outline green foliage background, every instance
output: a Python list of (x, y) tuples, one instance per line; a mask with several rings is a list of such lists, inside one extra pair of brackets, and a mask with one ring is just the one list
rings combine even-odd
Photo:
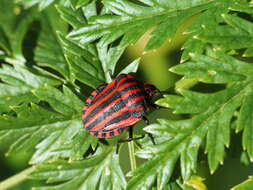
[[(253, 2), (244, 0), (179, 0), (106, 0), (102, 1), (88, 0), (0, 0), (0, 123), (1, 175), (0, 189), (71, 190), (118, 190), (122, 189), (133, 190), (181, 190), (229, 189), (236, 190), (253, 189), (253, 178), (248, 176), (252, 175), (253, 145), (253, 15)], [(127, 134), (108, 140), (109, 147), (99, 143), (97, 139), (82, 129), (81, 110), (85, 100), (97, 85), (110, 81), (109, 69), (115, 76), (119, 73), (134, 73), (141, 80), (153, 83), (166, 93), (161, 97), (157, 97), (156, 103), (166, 108), (150, 113), (151, 124), (146, 127), (142, 121), (135, 126), (135, 135), (139, 136), (146, 131), (154, 135), (156, 144), (154, 146), (148, 137), (137, 141), (121, 145), (119, 154), (115, 153), (118, 138), (125, 138)]]

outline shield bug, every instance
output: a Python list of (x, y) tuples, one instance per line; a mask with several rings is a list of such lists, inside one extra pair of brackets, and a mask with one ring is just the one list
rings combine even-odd
[(146, 116), (147, 109), (151, 106), (156, 108), (158, 107), (151, 102), (152, 97), (158, 92), (157, 88), (153, 85), (148, 83), (143, 83), (139, 81), (134, 77), (128, 74), (120, 74), (115, 78), (108, 84), (103, 84), (97, 87), (96, 90), (91, 93), (90, 97), (86, 100), (86, 104), (83, 108), (83, 112), (82, 119), (84, 127), (90, 134), (99, 138), (110, 138), (119, 135), (129, 129), (129, 137), (126, 141), (132, 140), (132, 125), (143, 119), (148, 124), (148, 120)]

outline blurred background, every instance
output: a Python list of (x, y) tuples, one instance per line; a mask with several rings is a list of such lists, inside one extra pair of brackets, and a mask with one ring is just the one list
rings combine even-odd
[[(164, 45), (155, 51), (145, 52), (143, 50), (148, 38), (150, 31), (145, 34), (135, 45), (128, 47), (119, 62), (117, 69), (118, 71), (136, 58), (141, 57), (141, 63), (137, 75), (140, 80), (155, 84), (160, 90), (164, 91), (170, 89), (172, 89), (176, 81), (181, 78), (167, 70), (172, 66), (180, 63), (181, 48), (183, 43), (187, 39), (187, 35), (182, 35), (182, 31), (190, 25), (194, 18), (187, 21), (182, 25), (173, 39), (168, 39)], [(240, 155), (241, 149), (241, 139), (240, 134), (232, 138), (232, 146), (227, 153), (224, 165), (220, 166), (218, 170), (212, 175), (210, 175), (206, 159), (202, 149), (200, 156), (201, 161), (199, 164), (198, 175), (206, 179), (205, 183), (209, 190), (226, 190), (248, 178), (246, 177), (252, 174), (253, 169), (252, 165), (247, 165), (247, 159), (243, 159), (245, 155)], [(31, 152), (21, 152), (18, 154), (8, 156), (4, 153), (8, 150), (4, 145), (0, 145), (0, 181), (1, 181), (16, 174), (24, 169), (28, 167), (28, 163), (31, 156)], [(39, 23), (35, 21), (29, 27), (29, 29), (25, 36), (23, 43), (24, 47), (23, 52), (27, 60), (32, 63), (33, 59), (33, 51), (36, 44), (37, 37), (40, 31)], [(149, 118), (151, 122), (155, 122), (157, 118), (166, 118), (175, 119), (179, 117), (172, 114), (170, 110), (161, 109), (150, 113)], [(130, 165), (129, 161), (127, 144), (125, 143), (121, 150), (121, 164), (122, 168), (125, 173), (130, 170)], [(23, 190), (27, 190), (34, 186), (38, 185), (38, 182), (33, 182), (28, 180), (11, 189)], [(146, 125), (141, 120), (134, 128), (135, 133), (139, 134), (143, 133), (141, 129)], [(22, 7), (16, 6), (13, 9), (7, 11), (21, 13), (22, 11)], [(51, 7), (50, 10), (55, 11), (55, 7)], [(142, 164), (142, 160), (138, 160), (138, 164)], [(244, 165), (240, 163), (242, 159), (245, 163)], [(205, 90), (198, 87), (200, 91)], [(0, 26), (6, 24), (2, 22)], [(175, 176), (178, 174), (175, 171)], [(1, 60), (2, 63), (5, 60)]]

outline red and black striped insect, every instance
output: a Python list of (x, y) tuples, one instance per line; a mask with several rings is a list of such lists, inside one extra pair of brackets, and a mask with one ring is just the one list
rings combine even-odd
[(90, 97), (86, 100), (86, 104), (83, 108), (83, 112), (82, 119), (84, 127), (90, 134), (99, 138), (110, 138), (119, 135), (129, 129), (129, 137), (126, 141), (132, 140), (132, 125), (143, 119), (148, 124), (148, 120), (146, 116), (147, 108), (151, 106), (157, 108), (159, 107), (151, 102), (152, 97), (158, 92), (157, 88), (153, 85), (148, 83), (143, 83), (139, 81), (134, 77), (128, 74), (120, 74), (108, 84), (103, 84), (97, 87), (95, 91), (92, 92)]

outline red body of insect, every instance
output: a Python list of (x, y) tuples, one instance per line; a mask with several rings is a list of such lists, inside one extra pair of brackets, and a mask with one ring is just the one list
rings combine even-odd
[(139, 81), (134, 77), (130, 75), (126, 74), (120, 74), (107, 85), (101, 85), (97, 87), (95, 91), (92, 92), (90, 97), (86, 100), (86, 104), (83, 109), (83, 113), (82, 117), (84, 128), (89, 131), (90, 134), (98, 137), (99, 138), (108, 138), (119, 135), (144, 117), (145, 117), (147, 108), (151, 105), (151, 99), (157, 91), (156, 87), (154, 85), (147, 83), (143, 83)]

